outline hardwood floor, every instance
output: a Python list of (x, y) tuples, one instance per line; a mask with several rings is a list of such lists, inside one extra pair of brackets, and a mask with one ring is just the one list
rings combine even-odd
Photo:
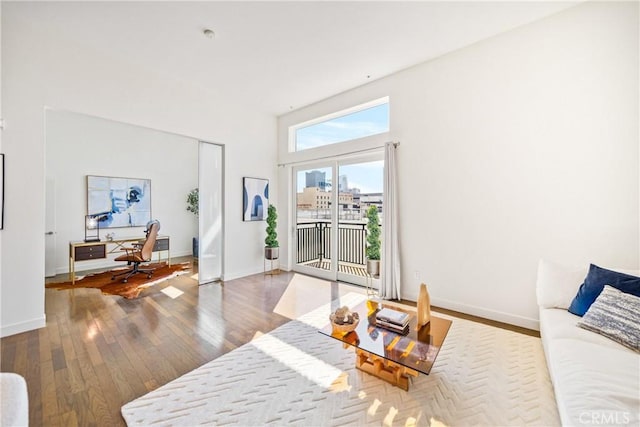
[[(182, 275), (145, 289), (137, 299), (128, 300), (118, 296), (102, 295), (98, 289), (80, 289), (62, 291), (45, 289), (45, 306), (48, 327), (0, 339), (0, 371), (15, 372), (25, 377), (28, 387), (31, 426), (112, 426), (125, 425), (119, 411), (122, 405), (248, 342), (258, 333), (267, 333), (308, 309), (309, 304), (319, 306), (337, 297), (339, 293), (352, 291), (332, 283), (328, 290), (325, 282), (292, 273), (283, 272), (277, 276), (259, 274), (235, 280), (199, 286), (191, 274)], [(173, 299), (161, 291), (171, 287), (180, 290), (183, 294)], [(506, 327), (527, 334), (520, 328)], [(67, 279), (60, 275), (58, 282)]]
[[(19, 373), (25, 377), (28, 387), (31, 425), (92, 426), (110, 426), (125, 425), (119, 413), (122, 405), (247, 342), (258, 332), (266, 333), (290, 320), (272, 312), (293, 274), (283, 273), (275, 276), (256, 275), (231, 281), (200, 286), (188, 275), (179, 276), (144, 290), (139, 299), (127, 300), (117, 296), (105, 296), (95, 289), (78, 289), (71, 291), (45, 290), (47, 327), (4, 338), (0, 341), (1, 371)], [(174, 300), (160, 291), (170, 285), (185, 293)]]

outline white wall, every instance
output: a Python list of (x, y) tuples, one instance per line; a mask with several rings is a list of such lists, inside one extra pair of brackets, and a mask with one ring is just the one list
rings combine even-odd
[[(198, 186), (198, 141), (195, 139), (70, 112), (47, 110), (45, 127), (46, 177), (55, 179), (56, 219), (56, 273), (68, 272), (68, 241), (80, 241), (84, 239), (84, 216), (87, 212), (86, 175), (142, 178), (151, 180), (151, 202), (152, 216), (161, 222), (161, 234), (170, 236), (171, 256), (191, 255), (191, 239), (198, 234), (198, 221), (196, 216), (186, 210), (186, 196), (190, 190)], [(117, 237), (144, 237), (144, 227), (106, 229), (100, 230), (101, 239), (108, 233), (115, 233)], [(88, 261), (76, 264), (76, 271), (98, 268), (115, 264), (111, 260), (120, 253), (115, 253), (106, 260)]]
[[(0, 118), (4, 118), (3, 114), (2, 103), (2, 84), (1, 86), (2, 78), (2, 49), (0, 49)], [(3, 5), (0, 1), (0, 47), (2, 44), (2, 33), (1, 29), (2, 25), (2, 11)], [(0, 152), (4, 153), (3, 148), (3, 130), (0, 130)], [(0, 230), (0, 261), (2, 258), (2, 238), (3, 234)], [(0, 307), (2, 307), (2, 295), (3, 293), (0, 285)], [(2, 262), (0, 262), (0, 281), (2, 276)]]
[(2, 233), (1, 281), (2, 303), (0, 318), (1, 335), (4, 336), (44, 326), (44, 253), (45, 107), (76, 112), (170, 132), (225, 145), (225, 220), (224, 275), (226, 279), (262, 271), (264, 222), (243, 223), (241, 219), (242, 203), (241, 183), (243, 176), (257, 176), (272, 179), (276, 176), (276, 123), (273, 116), (252, 110), (251, 106), (240, 105), (233, 99), (222, 98), (184, 81), (163, 76), (160, 70), (141, 69), (119, 59), (84, 46), (81, 39), (66, 39), (54, 32), (44, 32), (29, 21), (29, 11), (40, 3), (2, 3), (2, 104), (7, 125), (3, 135), (3, 149), (7, 156), (5, 229)]
[[(536, 266), (541, 257), (572, 265), (583, 265), (592, 262), (607, 266), (638, 268), (640, 263), (639, 199), (638, 62), (638, 3), (588, 3), (460, 50), (279, 118), (279, 158), (285, 162), (297, 158), (287, 153), (287, 126), (383, 96), (390, 96), (391, 138), (402, 142), (399, 151), (400, 244), (402, 260), (402, 298), (416, 300), (420, 281), (428, 284), (433, 304), (527, 327), (538, 327), (535, 294)], [(293, 203), (281, 193), (282, 206)], [(284, 172), (279, 175), (285, 185), (289, 179)]]

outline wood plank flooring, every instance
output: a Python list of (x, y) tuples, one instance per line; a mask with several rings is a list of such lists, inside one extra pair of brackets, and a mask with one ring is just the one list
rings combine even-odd
[[(114, 426), (125, 425), (119, 411), (122, 405), (248, 342), (258, 333), (266, 333), (287, 322), (288, 318), (273, 312), (293, 277), (293, 273), (282, 272), (278, 275), (259, 274), (235, 280), (201, 286), (188, 274), (171, 279), (144, 290), (138, 299), (128, 300), (118, 296), (103, 296), (98, 289), (45, 290), (46, 328), (0, 339), (0, 371), (15, 372), (24, 376), (28, 386), (31, 426)], [(170, 285), (185, 293), (174, 300), (160, 291)], [(527, 330), (493, 322), (497, 326), (526, 333)], [(324, 298), (337, 295), (335, 289)], [(59, 275), (60, 282), (67, 278)]]
[[(251, 340), (257, 332), (266, 333), (290, 320), (272, 312), (293, 274), (287, 273), (271, 276), (261, 274), (231, 281), (200, 286), (188, 275), (180, 276), (144, 290), (140, 298), (130, 301), (117, 296), (105, 296), (95, 289), (78, 289), (71, 291), (45, 290), (47, 327), (4, 338), (0, 342), (0, 371), (19, 373), (25, 377), (28, 386), (31, 426), (112, 426), (125, 425), (119, 412), (122, 405)], [(160, 291), (169, 285), (185, 293), (173, 300)]]

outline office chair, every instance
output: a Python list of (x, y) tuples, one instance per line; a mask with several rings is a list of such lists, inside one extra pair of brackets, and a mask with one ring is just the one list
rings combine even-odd
[(153, 249), (155, 245), (160, 225), (159, 221), (153, 220), (148, 222), (145, 230), (146, 238), (143, 243), (134, 244), (132, 248), (121, 248), (127, 253), (116, 258), (115, 261), (126, 261), (129, 265), (133, 264), (133, 267), (127, 270), (112, 274), (112, 280), (119, 276), (125, 275), (122, 282), (126, 283), (130, 277), (138, 273), (142, 273), (147, 274), (147, 278), (151, 278), (154, 269), (140, 268), (141, 263), (150, 261), (152, 257)]

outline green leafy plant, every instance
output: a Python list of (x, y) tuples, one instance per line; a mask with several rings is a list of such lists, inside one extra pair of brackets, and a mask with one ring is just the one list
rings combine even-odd
[(280, 247), (277, 238), (277, 234), (276, 230), (277, 224), (277, 211), (275, 205), (269, 205), (268, 208), (267, 217), (266, 221), (267, 223), (265, 243), (266, 247), (271, 248), (275, 248)]
[(197, 216), (199, 213), (199, 189), (195, 188), (188, 193), (187, 198), (187, 205), (186, 210), (190, 212), (191, 212)]
[(366, 241), (367, 239), (366, 255), (367, 259), (374, 260), (380, 260), (380, 232), (378, 211), (377, 207), (372, 205), (367, 209), (367, 217), (368, 221), (367, 226), (367, 234)]

